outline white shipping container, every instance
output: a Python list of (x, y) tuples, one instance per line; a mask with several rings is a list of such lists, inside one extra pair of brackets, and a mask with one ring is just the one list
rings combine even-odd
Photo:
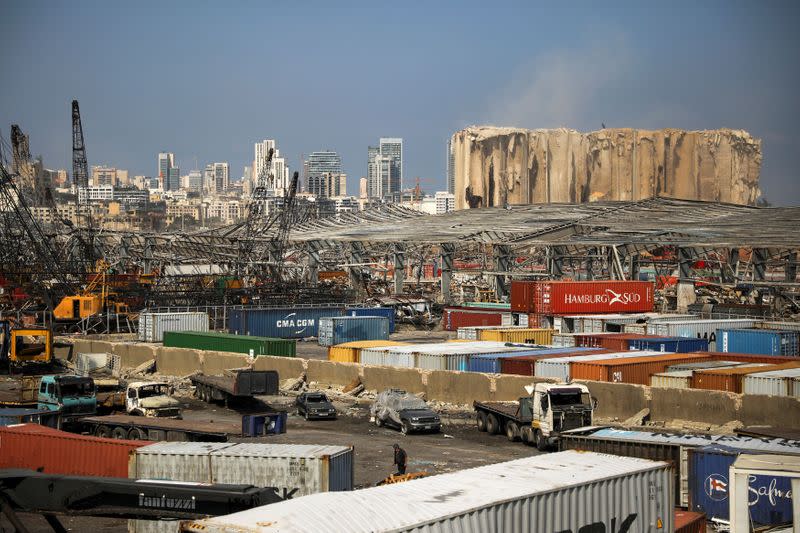
[(498, 326), (482, 326), (460, 327), (457, 331), (457, 339), (466, 340), (479, 340), (479, 331), (484, 330), (507, 329), (523, 329), (523, 326), (503, 325)]
[(628, 351), (624, 352), (618, 352), (598, 354), (541, 359), (535, 362), (535, 377), (549, 377), (558, 379), (564, 382), (568, 381), (570, 377), (570, 364), (574, 361), (587, 361), (638, 357), (659, 356), (663, 356), (664, 352), (650, 351)]
[(693, 374), (693, 370), (680, 370), (670, 372), (656, 373), (651, 375), (650, 386), (658, 388), (685, 389), (691, 388), (691, 379)]
[(743, 382), (742, 389), (744, 394), (781, 396), (796, 396), (793, 385), (792, 380), (800, 378), (800, 368), (769, 371), (745, 375)]
[(517, 351), (530, 350), (531, 348), (506, 346), (506, 343), (491, 341), (471, 341), (473, 342), (430, 343), (379, 347), (361, 350), (359, 363), (364, 364), (413, 368), (418, 364), (420, 368), (444, 370), (466, 370), (466, 358), (471, 354), (504, 353), (511, 351)]
[(204, 312), (174, 312), (154, 313), (145, 311), (141, 313), (139, 319), (138, 340), (145, 342), (163, 342), (163, 336), (166, 331), (192, 331), (205, 332), (209, 331), (209, 315)]
[(757, 323), (755, 320), (745, 319), (699, 320), (671, 320), (659, 319), (654, 321), (649, 321), (647, 327), (647, 334), (670, 337), (680, 337), (703, 338), (709, 339), (709, 351), (718, 351), (719, 347), (711, 339), (716, 337), (716, 333), (717, 329), (751, 328)]
[(82, 376), (88, 376), (90, 372), (98, 369), (105, 368), (108, 362), (108, 358), (109, 354), (105, 353), (78, 353), (75, 359), (76, 373)]
[(575, 347), (576, 345), (575, 334), (562, 333), (560, 334), (554, 334), (552, 339), (552, 343), (554, 347)]
[(328, 533), (407, 532), (439, 532), (482, 533), (488, 531), (515, 533), (565, 531), (619, 531), (624, 523), (628, 531), (673, 531), (673, 496), (671, 467), (667, 463), (588, 452), (568, 451), (542, 455), (399, 483), (344, 493), (315, 494), (220, 517), (184, 522), (184, 531), (203, 533), (237, 533), (266, 531)]

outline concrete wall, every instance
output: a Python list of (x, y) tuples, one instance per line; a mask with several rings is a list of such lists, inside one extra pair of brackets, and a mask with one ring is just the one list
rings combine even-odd
[[(800, 398), (749, 396), (715, 391), (663, 389), (627, 384), (586, 381), (591, 393), (599, 402), (597, 414), (601, 417), (624, 420), (646, 408), (650, 409), (650, 419), (656, 421), (682, 420), (713, 425), (723, 425), (735, 420), (747, 425), (769, 425), (779, 427), (800, 427)], [(286, 357), (260, 356), (253, 364), (255, 370), (276, 370), (282, 379), (297, 378), (305, 371), (309, 380), (325, 385), (348, 385), (358, 376), (367, 390), (379, 391), (388, 388), (401, 388), (413, 393), (424, 393), (426, 399), (459, 404), (470, 404), (474, 401), (512, 401), (525, 394), (524, 386), (542, 380), (532, 377), (372, 366)], [(132, 368), (150, 359), (156, 358), (158, 372), (169, 375), (184, 376), (200, 371), (210, 375), (221, 375), (225, 369), (245, 366), (248, 362), (247, 355), (162, 347), (154, 344), (115, 343), (86, 339), (61, 338), (57, 341), (71, 345), (72, 352), (107, 352), (119, 354), (124, 368)], [(59, 353), (70, 352), (65, 346)]]

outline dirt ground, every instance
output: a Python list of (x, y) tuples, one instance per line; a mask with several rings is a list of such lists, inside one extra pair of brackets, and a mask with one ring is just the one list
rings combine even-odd
[[(510, 442), (503, 436), (493, 436), (478, 432), (469, 413), (447, 417), (444, 421), (452, 420), (439, 434), (417, 434), (404, 436), (397, 430), (377, 427), (369, 421), (366, 400), (354, 407), (334, 402), (341, 414), (337, 420), (307, 421), (295, 414), (293, 407), (294, 397), (261, 397), (258, 401), (231, 409), (216, 404), (209, 405), (192, 398), (183, 398), (185, 420), (240, 423), (242, 414), (263, 411), (267, 405), (290, 412), (286, 434), (257, 438), (230, 438), (234, 441), (280, 443), (341, 445), (354, 447), (354, 483), (359, 488), (371, 486), (394, 472), (392, 443), (398, 443), (408, 454), (408, 472), (423, 471), (433, 474), (457, 470), (534, 455), (540, 453), (534, 448)], [(62, 523), (71, 531), (93, 531), (97, 533), (127, 532), (127, 521), (118, 519), (74, 517), (61, 517)], [(48, 532), (53, 531), (40, 516), (21, 514), (23, 522), (31, 532)], [(5, 517), (0, 519), (0, 533), (14, 531)]]

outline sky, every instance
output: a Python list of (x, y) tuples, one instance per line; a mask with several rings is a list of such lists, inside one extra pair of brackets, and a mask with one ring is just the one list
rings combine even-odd
[(797, 154), (800, 143), (800, 31), (800, 2), (678, 1), (665, 5), (646, 2), (597, 3), (577, 0), (559, 8), (546, 1), (412, 1), (145, 1), (119, 2), (0, 0), (0, 131), (6, 139), (14, 122), (30, 135), (31, 153), (43, 156), (46, 168), (71, 168), (71, 100), (79, 99), (89, 164), (106, 164), (129, 170), (130, 175), (157, 175), (157, 152), (172, 151), (183, 173), (212, 161), (229, 161), (233, 179), (253, 160), (253, 143), (273, 138), (293, 169), (300, 169), (301, 154), (330, 149), (341, 154), (350, 194), (358, 194), (358, 177), (366, 175), (367, 147), (382, 137), (403, 137), (405, 182), (411, 186), (417, 176), (426, 190), (445, 189), (446, 141), (455, 131), (475, 123), (536, 128), (567, 127), (586, 132), (606, 127), (707, 129), (724, 128), (744, 129), (763, 141), (762, 194), (775, 205), (800, 205)]

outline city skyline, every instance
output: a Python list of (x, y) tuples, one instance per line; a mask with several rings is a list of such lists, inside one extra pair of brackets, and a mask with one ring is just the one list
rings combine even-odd
[[(686, 2), (667, 8), (624, 3), (599, 12), (576, 6), (552, 7), (521, 2), (494, 7), (474, 2), (443, 2), (426, 8), (425, 17), (399, 6), (352, 2), (337, 7), (313, 2), (314, 17), (293, 4), (249, 5), (243, 10), (220, 4), (142, 2), (129, 6), (87, 1), (67, 5), (34, 1), (7, 3), (0, 40), (8, 51), (1, 59), (4, 72), (26, 72), (25, 76), (9, 76), (0, 95), (0, 128), (5, 135), (13, 122), (29, 133), (32, 153), (42, 155), (47, 168), (71, 168), (70, 100), (80, 100), (88, 163), (128, 169), (131, 175), (151, 175), (153, 155), (166, 147), (175, 154), (178, 169), (195, 168), (194, 161), (229, 161), (232, 179), (238, 179), (244, 166), (252, 164), (252, 144), (256, 139), (277, 138), (290, 168), (301, 169), (301, 155), (329, 147), (340, 154), (350, 190), (358, 190), (358, 179), (367, 174), (362, 151), (382, 135), (402, 136), (409, 154), (403, 171), (407, 188), (415, 176), (436, 180), (435, 189), (446, 189), (446, 142), (454, 132), (473, 124), (594, 131), (603, 127), (710, 129), (725, 127), (745, 130), (763, 141), (761, 185), (766, 197), (775, 204), (800, 203), (800, 191), (795, 178), (794, 146), (800, 141), (794, 121), (800, 107), (791, 90), (800, 80), (800, 68), (793, 56), (799, 42), (794, 30), (800, 5), (781, 1), (762, 6), (714, 1), (699, 6)], [(360, 38), (326, 40), (295, 38), (299, 29), (310, 36), (333, 25)], [(232, 29), (225, 40), (191, 38), (216, 31), (221, 27)], [(227, 74), (195, 83), (191, 81), (211, 68)], [(142, 38), (142, 26), (166, 38), (153, 41)], [(281, 21), (263, 33), (264, 19)], [(74, 32), (75, 27), (94, 27), (95, 32)], [(536, 32), (530, 32), (530, 21), (538, 21)], [(270, 76), (281, 71), (279, 84)], [(105, 83), (95, 83), (101, 71)]]

